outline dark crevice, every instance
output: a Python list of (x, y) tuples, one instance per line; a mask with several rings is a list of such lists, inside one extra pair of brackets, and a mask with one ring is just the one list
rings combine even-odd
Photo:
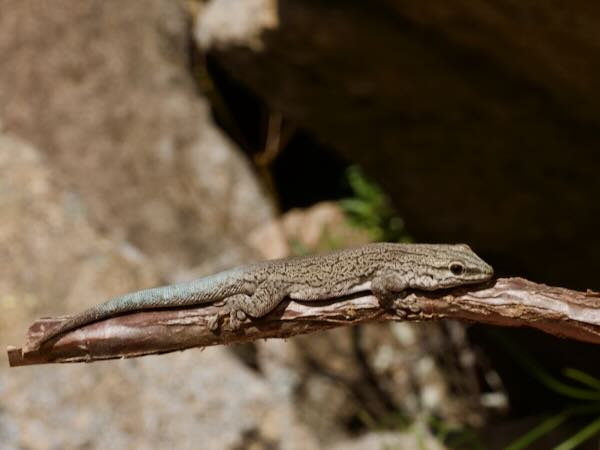
[[(269, 168), (281, 210), (286, 211), (295, 207), (307, 207), (324, 200), (336, 200), (352, 194), (344, 178), (344, 172), (349, 163), (342, 158), (331, 148), (322, 144), (306, 129), (296, 128), (280, 149)], [(273, 112), (264, 101), (250, 90), (243, 86), (227, 73), (211, 55), (206, 56), (206, 70), (218, 92), (222, 104), (220, 108), (213, 107), (213, 114), (216, 122), (253, 161), (264, 150), (269, 116)]]

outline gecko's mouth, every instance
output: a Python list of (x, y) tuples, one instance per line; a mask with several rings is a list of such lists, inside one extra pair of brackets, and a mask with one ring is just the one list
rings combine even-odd
[(484, 263), (481, 267), (467, 269), (467, 281), (472, 282), (479, 282), (491, 279), (494, 275), (494, 269), (488, 264)]

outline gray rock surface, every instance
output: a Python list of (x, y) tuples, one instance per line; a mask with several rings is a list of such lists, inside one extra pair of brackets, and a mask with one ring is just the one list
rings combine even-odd
[(6, 131), (25, 139), (45, 154), (58, 176), (81, 196), (90, 220), (107, 235), (129, 242), (151, 258), (163, 273), (193, 266), (219, 256), (225, 265), (235, 263), (241, 255), (221, 255), (223, 247), (240, 249), (240, 237), (272, 216), (272, 206), (257, 183), (247, 162), (213, 123), (208, 104), (196, 90), (192, 73), (189, 69), (186, 16), (179, 2), (156, 0), (140, 2), (58, 0), (43, 7), (35, 0), (16, 2), (0, 0), (0, 52), (3, 68), (0, 72), (0, 119)]

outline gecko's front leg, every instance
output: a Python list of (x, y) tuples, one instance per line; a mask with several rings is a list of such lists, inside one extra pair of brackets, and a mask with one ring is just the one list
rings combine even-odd
[(371, 290), (374, 296), (376, 296), (382, 308), (389, 310), (393, 310), (395, 315), (404, 316), (404, 311), (396, 307), (394, 300), (406, 294), (406, 290), (408, 286), (406, 280), (398, 274), (392, 273), (376, 275), (371, 282)]

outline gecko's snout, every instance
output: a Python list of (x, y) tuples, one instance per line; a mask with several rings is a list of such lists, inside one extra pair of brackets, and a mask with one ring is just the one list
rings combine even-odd
[(482, 280), (487, 280), (491, 279), (494, 275), (494, 271), (493, 267), (482, 260), (480, 260), (480, 264), (477, 268), (477, 272), (478, 276), (476, 277)]
[(485, 265), (484, 274), (489, 276), (490, 278), (494, 276), (494, 270), (492, 266), (488, 264)]

